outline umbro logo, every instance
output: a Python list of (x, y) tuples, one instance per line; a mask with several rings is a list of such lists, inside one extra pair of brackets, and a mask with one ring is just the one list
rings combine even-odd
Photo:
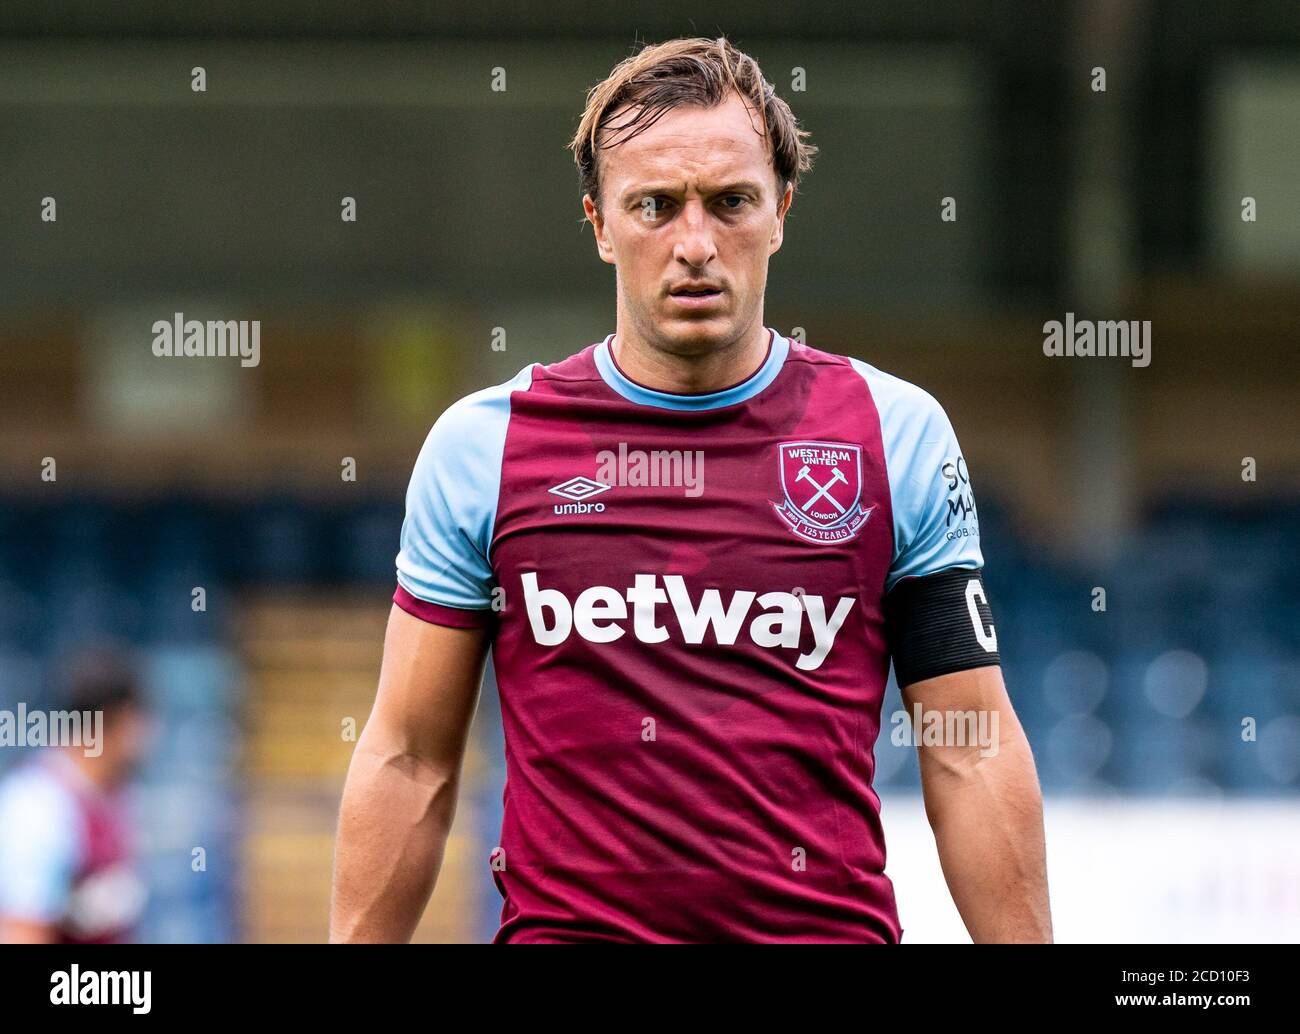
[(602, 512), (606, 509), (604, 503), (587, 503), (588, 499), (601, 494), (613, 487), (584, 476), (577, 476), (547, 490), (570, 502), (562, 504), (555, 504), (553, 510), (557, 515)]
[(582, 501), (606, 491), (612, 486), (591, 479), (583, 476), (577, 476), (549, 489), (549, 492), (573, 501)]

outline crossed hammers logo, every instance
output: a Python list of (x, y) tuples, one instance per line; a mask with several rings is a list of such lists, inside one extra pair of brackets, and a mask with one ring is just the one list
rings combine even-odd
[(805, 464), (796, 475), (795, 481), (803, 480), (807, 481), (819, 490), (800, 508), (806, 512), (820, 499), (824, 496), (842, 515), (846, 512), (844, 507), (829, 494), (831, 488), (840, 483), (847, 483), (847, 478), (837, 466), (832, 468), (831, 479), (824, 485), (820, 484), (810, 475), (810, 466)]

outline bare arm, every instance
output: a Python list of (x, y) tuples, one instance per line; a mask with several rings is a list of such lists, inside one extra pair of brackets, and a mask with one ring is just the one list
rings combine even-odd
[(924, 800), (928, 819), (935, 834), (941, 865), (954, 902), (974, 942), (1051, 943), (1052, 935), (1047, 883), (1041, 794), (1031, 751), (1006, 693), (1000, 667), (986, 666), (919, 681), (906, 687), (902, 695), (910, 713), (919, 702), (925, 712), (985, 712), (988, 732), (996, 728), (995, 753), (990, 753), (978, 743), (918, 746)]
[(376, 702), (354, 751), (343, 793), (336, 846), (330, 922), (330, 942), (404, 942), (410, 939), (434, 887), (454, 814), (464, 750), (482, 676), (488, 643), (487, 631), (451, 628), (423, 622), (395, 606), (390, 612)]

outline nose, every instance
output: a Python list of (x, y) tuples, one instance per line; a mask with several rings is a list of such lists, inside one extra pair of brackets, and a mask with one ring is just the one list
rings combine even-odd
[(703, 269), (717, 254), (709, 218), (701, 199), (688, 200), (676, 224), (679, 229), (679, 236), (674, 247), (674, 258), (696, 269)]

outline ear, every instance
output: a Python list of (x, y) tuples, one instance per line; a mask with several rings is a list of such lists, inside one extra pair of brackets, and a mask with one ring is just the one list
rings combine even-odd
[(595, 203), (588, 193), (583, 195), (582, 203), (585, 215), (593, 227), (599, 257), (608, 264), (615, 264), (614, 255), (612, 245), (606, 233), (604, 221), (599, 212)]
[(780, 249), (783, 242), (784, 226), (785, 217), (793, 202), (793, 189), (792, 185), (787, 184), (784, 194), (778, 201), (777, 208), (777, 217), (769, 243), (769, 255), (773, 254)]

